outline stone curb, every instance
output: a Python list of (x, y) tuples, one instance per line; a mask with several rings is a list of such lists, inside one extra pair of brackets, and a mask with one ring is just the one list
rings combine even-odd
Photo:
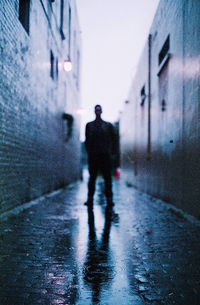
[(0, 221), (7, 221), (9, 217), (14, 216), (15, 216), (26, 209), (31, 208), (31, 207), (40, 203), (46, 199), (49, 198), (51, 198), (57, 195), (63, 191), (64, 190), (72, 188), (74, 185), (78, 183), (79, 182), (73, 182), (62, 188), (57, 190), (50, 193), (48, 193), (36, 199), (29, 202), (27, 202), (23, 204), (5, 212), (1, 214), (0, 215)]
[(172, 204), (164, 201), (158, 198), (152, 196), (146, 193), (142, 193), (141, 191), (141, 194), (147, 196), (150, 201), (157, 206), (159, 205), (161, 208), (166, 210), (172, 213), (181, 218), (185, 219), (191, 223), (195, 224), (196, 225), (200, 226), (200, 220), (194, 216), (189, 214), (183, 210), (179, 208), (178, 208)]

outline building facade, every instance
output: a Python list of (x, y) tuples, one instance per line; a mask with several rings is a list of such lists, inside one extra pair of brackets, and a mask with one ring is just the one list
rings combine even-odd
[[(75, 0), (16, 0), (12, 1), (6, 0), (1, 0), (0, 11), (0, 148), (0, 213), (9, 210), (23, 203), (59, 188), (79, 178), (80, 174), (79, 108), (80, 104), (80, 57), (81, 47), (79, 26)], [(67, 72), (68, 66), (72, 61), (72, 70)]]
[(161, 0), (154, 18), (147, 41), (140, 59), (135, 77), (122, 113), (120, 123), (121, 129), (120, 133), (121, 137), (122, 166), (127, 169), (127, 181), (141, 190), (173, 204), (191, 214), (200, 217), (200, 156), (199, 152), (200, 144), (200, 27), (200, 0)]

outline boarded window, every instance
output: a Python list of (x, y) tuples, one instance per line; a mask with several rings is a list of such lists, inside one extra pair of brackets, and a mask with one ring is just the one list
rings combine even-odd
[(19, 0), (19, 19), (24, 28), (29, 35), (29, 27), (30, 11), (30, 0)]
[(170, 39), (169, 34), (160, 52), (158, 57), (158, 61), (159, 65), (160, 65), (168, 53), (169, 52), (170, 44)]

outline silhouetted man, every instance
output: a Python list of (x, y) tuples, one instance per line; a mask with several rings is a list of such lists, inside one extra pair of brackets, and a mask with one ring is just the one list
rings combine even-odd
[(92, 206), (93, 204), (93, 198), (95, 190), (95, 184), (97, 176), (100, 170), (104, 178), (105, 186), (105, 193), (107, 200), (107, 205), (112, 206), (114, 205), (113, 200), (112, 187), (111, 164), (111, 155), (114, 151), (115, 137), (115, 133), (112, 124), (101, 119), (102, 109), (100, 105), (96, 105), (95, 108), (96, 119), (94, 121), (87, 123), (86, 128), (86, 148), (88, 155), (89, 173), (90, 175), (88, 185), (88, 199), (85, 205)]

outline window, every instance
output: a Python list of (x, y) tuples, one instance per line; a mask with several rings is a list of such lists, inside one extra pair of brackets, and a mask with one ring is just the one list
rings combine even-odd
[(169, 61), (170, 55), (169, 51), (170, 47), (170, 35), (168, 35), (167, 39), (166, 39), (160, 52), (158, 56), (159, 70), (157, 76), (158, 74), (159, 80), (159, 99), (160, 103), (161, 111), (166, 111), (168, 100), (168, 83), (169, 65)]
[(170, 39), (169, 34), (160, 52), (158, 57), (158, 61), (159, 65), (161, 64), (168, 53), (169, 52), (170, 44)]
[(54, 78), (54, 56), (52, 51), (50, 51), (50, 75), (53, 80)]
[(59, 69), (58, 62), (58, 58), (56, 58), (56, 79), (58, 80)]
[(60, 31), (61, 37), (64, 41), (65, 37), (64, 32), (63, 33), (64, 18), (64, 0), (61, 0), (60, 3)]
[(145, 88), (145, 84), (142, 88), (140, 93), (141, 97), (141, 101), (140, 105), (143, 106), (146, 98)]
[(29, 23), (30, 7), (30, 0), (19, 0), (19, 19), (24, 28), (29, 35)]
[(69, 56), (70, 58), (71, 50), (71, 8), (69, 4), (68, 17), (68, 44)]

